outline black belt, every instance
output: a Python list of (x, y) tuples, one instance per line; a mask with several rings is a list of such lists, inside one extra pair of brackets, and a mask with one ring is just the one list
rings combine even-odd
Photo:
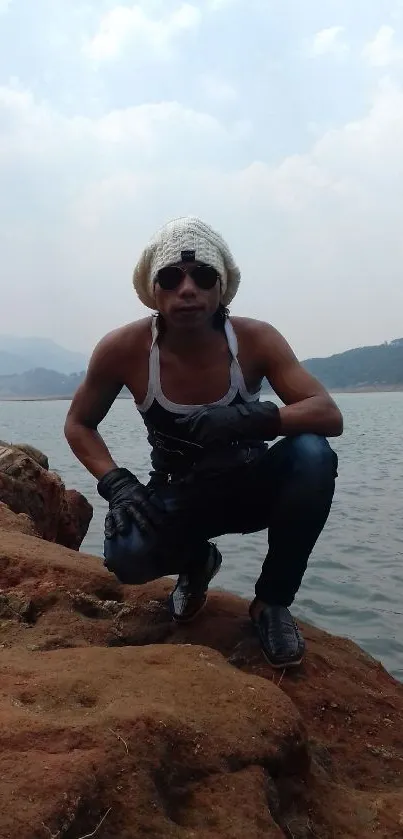
[(234, 442), (229, 444), (206, 448), (198, 444), (159, 432), (154, 431), (149, 434), (148, 439), (153, 448), (152, 462), (155, 467), (152, 476), (165, 482), (178, 481), (188, 481), (197, 477), (206, 477), (221, 476), (233, 468), (242, 466), (251, 462), (268, 448), (266, 443), (257, 441), (245, 442)]

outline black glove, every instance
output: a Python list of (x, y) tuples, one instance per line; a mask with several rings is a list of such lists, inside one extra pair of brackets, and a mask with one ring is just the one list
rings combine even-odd
[(123, 535), (128, 532), (133, 522), (141, 532), (147, 536), (153, 535), (162, 522), (164, 507), (157, 497), (153, 494), (128, 470), (124, 468), (115, 468), (102, 477), (97, 486), (98, 493), (109, 502), (109, 511), (105, 520), (105, 539), (112, 539), (116, 534)]
[(182, 426), (191, 439), (205, 446), (240, 441), (254, 441), (274, 440), (280, 433), (281, 420), (278, 406), (271, 402), (255, 402), (248, 405), (244, 404), (226, 407), (216, 406), (207, 406), (188, 416), (177, 419), (176, 423)]

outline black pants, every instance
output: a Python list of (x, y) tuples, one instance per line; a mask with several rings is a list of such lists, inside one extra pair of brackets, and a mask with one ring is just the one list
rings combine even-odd
[(337, 473), (337, 456), (324, 437), (312, 433), (282, 439), (253, 461), (215, 476), (198, 477), (188, 482), (156, 484), (154, 489), (167, 508), (166, 522), (152, 542), (146, 542), (135, 526), (128, 535), (105, 541), (105, 564), (124, 583), (139, 584), (164, 576), (188, 571), (207, 557), (209, 539), (228, 533), (249, 533), (267, 529), (269, 546), (255, 590), (257, 597), (264, 602), (289, 606), (293, 601), (302, 581), (310, 554), (326, 522), (331, 507)]

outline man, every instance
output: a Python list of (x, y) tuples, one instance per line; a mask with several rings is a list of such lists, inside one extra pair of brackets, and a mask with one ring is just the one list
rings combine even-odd
[[(97, 480), (99, 494), (110, 503), (105, 523), (105, 565), (124, 583), (139, 584), (171, 573), (180, 575), (168, 602), (175, 621), (189, 621), (199, 613), (206, 601), (208, 585), (221, 566), (221, 554), (209, 539), (225, 533), (248, 533), (268, 528), (269, 548), (249, 611), (266, 658), (272, 666), (281, 668), (299, 664), (305, 651), (303, 637), (289, 611), (304, 574), (310, 554), (327, 520), (334, 492), (337, 458), (325, 438), (342, 434), (342, 415), (324, 387), (301, 366), (286, 341), (272, 326), (259, 320), (229, 316), (226, 308), (237, 292), (241, 275), (223, 238), (196, 217), (173, 219), (157, 233), (143, 253), (134, 272), (133, 284), (143, 304), (155, 310), (154, 315), (129, 324), (105, 336), (94, 350), (85, 380), (74, 396), (64, 429), (72, 451)], [(97, 429), (124, 385), (132, 394), (148, 430), (153, 471), (146, 487), (126, 467), (117, 465)], [(270, 400), (258, 401), (265, 377), (285, 405), (280, 408)], [(268, 447), (280, 435), (283, 439)]]

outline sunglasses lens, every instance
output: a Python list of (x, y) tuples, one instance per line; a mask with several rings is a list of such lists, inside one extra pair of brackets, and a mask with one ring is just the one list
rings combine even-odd
[(219, 275), (215, 268), (211, 266), (206, 265), (202, 265), (196, 267), (192, 272), (192, 277), (197, 286), (201, 289), (206, 290), (212, 289), (215, 285), (219, 279)]
[(157, 275), (157, 281), (163, 290), (173, 290), (179, 286), (183, 277), (183, 272), (179, 267), (175, 266), (167, 266), (161, 269), (160, 269)]
[[(219, 279), (219, 275), (214, 267), (207, 265), (199, 265), (189, 270), (189, 274), (192, 278), (195, 284), (202, 290), (208, 290), (213, 288)], [(179, 287), (186, 272), (181, 267), (173, 265), (174, 266), (167, 266), (159, 270), (156, 279), (162, 290), (173, 290)]]

